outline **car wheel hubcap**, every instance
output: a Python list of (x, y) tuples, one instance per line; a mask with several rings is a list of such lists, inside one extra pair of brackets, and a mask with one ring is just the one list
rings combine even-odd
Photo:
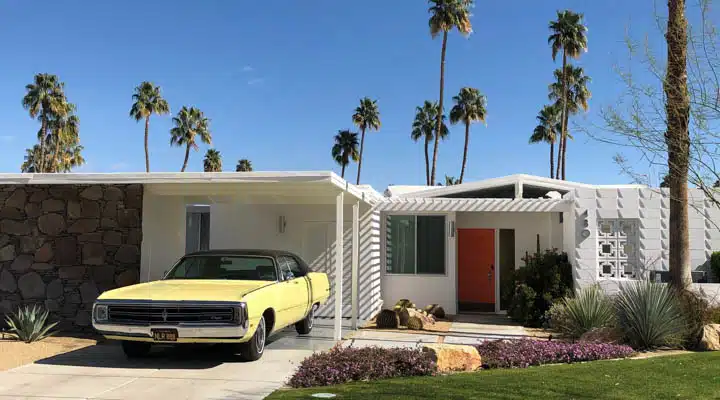
[(265, 340), (266, 334), (264, 317), (263, 319), (262, 317), (258, 325), (256, 337), (256, 345), (258, 352), (258, 353), (262, 353), (264, 349)]

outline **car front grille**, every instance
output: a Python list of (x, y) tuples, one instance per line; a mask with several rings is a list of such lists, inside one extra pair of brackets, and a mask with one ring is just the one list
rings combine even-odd
[(201, 306), (195, 305), (149, 304), (132, 304), (114, 305), (108, 305), (109, 322), (118, 324), (153, 325), (163, 324), (167, 325), (190, 324), (219, 324), (236, 323), (235, 316), (235, 308), (231, 306), (217, 305), (205, 305)]

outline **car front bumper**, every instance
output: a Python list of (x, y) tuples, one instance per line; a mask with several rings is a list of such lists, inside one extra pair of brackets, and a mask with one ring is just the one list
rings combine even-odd
[(154, 325), (142, 326), (101, 323), (93, 321), (93, 326), (99, 333), (106, 337), (114, 339), (132, 340), (153, 341), (153, 330), (162, 330), (173, 329), (177, 330), (178, 336), (177, 342), (235, 342), (240, 341), (246, 336), (247, 330), (244, 326), (233, 325), (203, 326), (171, 325)]

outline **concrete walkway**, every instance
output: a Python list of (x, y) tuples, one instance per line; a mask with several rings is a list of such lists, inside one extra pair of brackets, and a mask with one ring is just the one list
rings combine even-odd
[(292, 330), (287, 330), (272, 338), (261, 360), (249, 363), (244, 362), (221, 346), (160, 349), (149, 358), (138, 360), (127, 360), (118, 344), (108, 344), (93, 346), (56, 356), (8, 371), (0, 373), (0, 399), (114, 399), (261, 399), (285, 383), (299, 362), (314, 352), (330, 348), (335, 342), (331, 339), (332, 329), (317, 326), (309, 337), (299, 336)]

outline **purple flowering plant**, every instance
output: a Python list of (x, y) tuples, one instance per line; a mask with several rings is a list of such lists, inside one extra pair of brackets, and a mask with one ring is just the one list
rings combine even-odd
[(608, 359), (626, 358), (635, 352), (630, 346), (604, 343), (571, 343), (556, 341), (544, 341), (523, 339), (521, 340), (502, 340), (488, 341), (476, 346), (481, 356), (484, 365), (489, 368), (523, 368), (546, 364), (570, 363)]

